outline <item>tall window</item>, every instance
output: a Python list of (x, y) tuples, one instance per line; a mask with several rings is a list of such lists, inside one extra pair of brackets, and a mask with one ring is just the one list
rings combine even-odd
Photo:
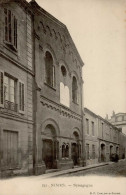
[(46, 83), (52, 87), (56, 86), (55, 85), (55, 66), (53, 64), (53, 59), (51, 54), (49, 54), (51, 53), (47, 51), (45, 55), (45, 68), (46, 76), (45, 80), (46, 78)]
[(92, 128), (92, 134), (94, 137), (95, 132), (94, 131), (94, 122), (93, 121), (91, 122)]
[(1, 70), (0, 73), (0, 106), (2, 106), (3, 108), (4, 102), (4, 74)]
[(78, 89), (77, 80), (75, 76), (73, 76), (72, 85), (72, 99), (74, 103), (78, 103)]
[(95, 145), (92, 145), (92, 159), (95, 159)]
[(17, 111), (16, 96), (16, 80), (9, 76), (10, 75), (5, 74), (4, 77), (4, 105), (6, 109), (14, 111)]
[(19, 82), (19, 109), (20, 111), (24, 111), (24, 84), (21, 82)]
[(5, 101), (9, 101), (15, 103), (15, 80), (10, 77), (5, 75), (4, 78), (4, 92), (5, 98), (4, 96), (5, 100)]
[(3, 135), (4, 141), (3, 143), (4, 147), (4, 151), (3, 155), (4, 163), (5, 165), (10, 167), (11, 168), (17, 166), (18, 162), (18, 132), (16, 132), (4, 130)]
[[(25, 106), (24, 102), (25, 102), (24, 96), (25, 92), (24, 94), (25, 87), (23, 82), (19, 81), (19, 85), (17, 85), (18, 81), (17, 79), (7, 73), (5, 73), (2, 71), (0, 71), (0, 107), (7, 108), (5, 109), (17, 112), (17, 105), (18, 107), (17, 103), (19, 103), (19, 112), (24, 114)], [(17, 92), (18, 90), (19, 94)], [(19, 97), (19, 99), (16, 98)]]
[(86, 131), (88, 135), (89, 133), (89, 119), (86, 119)]
[(69, 145), (67, 144), (68, 145), (63, 144), (62, 147), (62, 158), (68, 158), (69, 156)]
[(16, 50), (17, 46), (17, 20), (13, 14), (10, 10), (4, 9), (5, 17), (5, 40), (8, 45), (14, 49), (15, 48)]
[(86, 154), (88, 160), (89, 158), (89, 144), (86, 144)]

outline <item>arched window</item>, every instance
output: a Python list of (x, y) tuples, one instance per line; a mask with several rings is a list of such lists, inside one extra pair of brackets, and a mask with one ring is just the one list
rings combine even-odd
[(72, 85), (72, 99), (74, 103), (78, 103), (78, 91), (77, 80), (75, 76), (73, 76)]
[(61, 68), (61, 72), (63, 77), (66, 77), (67, 73), (66, 69), (62, 64)]
[(49, 54), (51, 53), (47, 51), (45, 55), (45, 70), (46, 78), (45, 76), (46, 82), (46, 83), (52, 87), (56, 86), (55, 85), (55, 66), (53, 64), (53, 59), (51, 54)]

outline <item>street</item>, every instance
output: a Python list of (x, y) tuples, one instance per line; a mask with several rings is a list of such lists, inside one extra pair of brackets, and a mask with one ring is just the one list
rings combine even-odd
[(111, 176), (113, 177), (118, 176), (122, 176), (126, 177), (126, 159), (124, 160), (122, 160), (116, 163), (113, 163), (109, 165), (107, 165), (100, 167), (90, 169), (81, 171), (79, 172), (77, 172), (65, 175), (66, 176), (85, 176), (89, 175), (92, 176), (90, 175), (105, 176)]
[(10, 195), (10, 190), (11, 192), (13, 188), (13, 195), (41, 195), (39, 194), (59, 195), (59, 193), (62, 195), (78, 194), (81, 195), (105, 195), (103, 194), (110, 195), (125, 195), (126, 193), (126, 179), (125, 181), (126, 173), (126, 159), (116, 163), (112, 163), (112, 164), (90, 169), (77, 172), (56, 177), (45, 179), (44, 180), (44, 175), (34, 176), (27, 176), (17, 177), (6, 179), (1, 180), (0, 183), (0, 195)]

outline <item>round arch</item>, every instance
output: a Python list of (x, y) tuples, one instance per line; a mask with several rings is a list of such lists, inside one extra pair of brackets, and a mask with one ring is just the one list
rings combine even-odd
[(59, 127), (57, 123), (54, 119), (48, 118), (50, 119), (46, 119), (42, 124), (41, 127), (41, 131), (43, 134), (45, 130), (48, 125), (50, 125), (55, 129), (56, 135), (57, 136), (61, 135), (60, 134), (60, 130)]
[(58, 63), (56, 55), (50, 44), (46, 44), (43, 46), (43, 50), (44, 54), (45, 55), (47, 51), (50, 52), (50, 53), (52, 56), (54, 62), (57, 66)]
[(67, 63), (63, 60), (61, 60), (63, 59), (59, 60), (59, 63), (60, 69), (62, 65), (65, 66), (66, 69), (70, 77), (70, 70)]
[(73, 71), (71, 73), (71, 78), (75, 77), (77, 79), (77, 83), (80, 84), (80, 80), (78, 75), (77, 72)]
[(79, 140), (82, 136), (81, 132), (80, 132), (79, 128), (75, 127), (75, 129), (74, 127), (71, 133), (71, 138), (73, 138), (73, 135), (77, 135)]

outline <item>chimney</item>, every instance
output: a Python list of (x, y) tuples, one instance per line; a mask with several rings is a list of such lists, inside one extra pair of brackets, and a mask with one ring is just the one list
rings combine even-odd
[(107, 113), (105, 119), (108, 120), (109, 118), (108, 119), (108, 115)]
[(112, 116), (115, 116), (115, 111), (113, 111), (112, 114)]

